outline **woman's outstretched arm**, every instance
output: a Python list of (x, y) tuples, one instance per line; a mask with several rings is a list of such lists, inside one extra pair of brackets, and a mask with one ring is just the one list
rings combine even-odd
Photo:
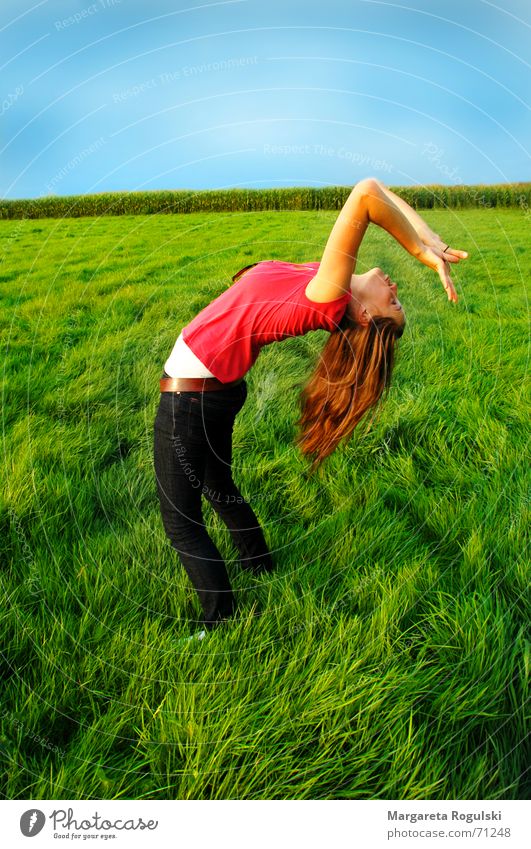
[(327, 241), (318, 272), (308, 285), (306, 293), (310, 299), (319, 302), (327, 302), (338, 298), (348, 291), (355, 268), (358, 251), (367, 228), (371, 222), (387, 230), (410, 253), (416, 257), (420, 257), (424, 246), (414, 227), (391, 199), (386, 196), (379, 181), (369, 177), (358, 182), (351, 192), (334, 225)]
[(306, 288), (306, 295), (313, 301), (323, 303), (338, 299), (348, 291), (355, 268), (358, 251), (369, 223), (366, 199), (371, 186), (370, 180), (361, 180), (354, 187), (339, 214), (329, 235), (320, 263), (318, 271)]
[(390, 196), (382, 183), (374, 178), (370, 178), (368, 182), (369, 188), (367, 195), (367, 203), (370, 221), (386, 230), (412, 255), (416, 257), (422, 252), (424, 244), (415, 226), (399, 205)]
[[(385, 194), (402, 212), (415, 229), (419, 237), (424, 244), (428, 246), (443, 249), (447, 243), (441, 239), (409, 204), (392, 191), (380, 181), (376, 180), (379, 186)], [(468, 256), (467, 252), (462, 251), (448, 247), (445, 252), (447, 256), (452, 254), (460, 258), (465, 258)]]
[[(318, 272), (308, 285), (306, 293), (309, 298), (317, 302), (327, 302), (338, 298), (348, 291), (355, 268), (358, 250), (369, 224), (374, 223), (389, 232), (409, 253), (431, 269), (437, 271), (450, 300), (457, 301), (457, 294), (449, 273), (449, 263), (468, 257), (466, 252), (454, 250), (445, 253), (439, 245), (425, 241), (414, 225), (423, 220), (404, 202), (396, 203), (379, 180), (369, 177), (358, 182), (351, 192), (334, 225), (327, 241)], [(404, 204), (413, 215), (405, 216), (403, 209)], [(424, 238), (430, 238), (424, 231)]]
[[(370, 178), (370, 190), (367, 195), (367, 206), (370, 221), (385, 229), (412, 255), (426, 266), (437, 272), (446, 291), (449, 300), (457, 302), (457, 294), (449, 272), (450, 263), (456, 263), (468, 257), (467, 252), (454, 249), (445, 251), (440, 239), (427, 228), (435, 239), (431, 239), (430, 235), (420, 228), (421, 236), (409, 219), (423, 221), (405, 202), (401, 202), (400, 207), (404, 204), (410, 212), (407, 218), (402, 210), (396, 203), (380, 181)], [(414, 212), (414, 216), (409, 215)]]
[(436, 236), (419, 214), (405, 201), (393, 192), (381, 180), (374, 180), (391, 202), (393, 202), (402, 212), (414, 228), (418, 235), (424, 243), (428, 243), (429, 238)]

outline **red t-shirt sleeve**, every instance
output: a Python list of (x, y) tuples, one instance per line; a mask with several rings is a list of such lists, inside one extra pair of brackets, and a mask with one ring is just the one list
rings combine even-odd
[(315, 275), (320, 266), (320, 262), (311, 262), (304, 265), (309, 266), (314, 270), (301, 290), (301, 303), (306, 306), (316, 311), (324, 322), (323, 328), (332, 332), (336, 329), (345, 312), (347, 304), (351, 300), (352, 296), (350, 289), (345, 293), (332, 301), (322, 302), (311, 301), (305, 293), (306, 286)]

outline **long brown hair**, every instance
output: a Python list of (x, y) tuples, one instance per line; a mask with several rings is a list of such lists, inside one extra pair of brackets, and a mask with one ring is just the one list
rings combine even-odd
[(258, 262), (256, 262), (246, 266), (241, 269), (231, 278), (233, 283), (237, 281), (243, 274), (245, 272), (251, 268), (258, 264)]
[(302, 391), (300, 397), (301, 415), (297, 423), (300, 432), (295, 441), (304, 456), (312, 458), (311, 473), (334, 451), (340, 441), (347, 439), (366, 412), (377, 404), (385, 390), (389, 389), (395, 358), (395, 341), (402, 336), (404, 328), (389, 317), (373, 317), (367, 325), (359, 325), (346, 311), (336, 330), (332, 332), (323, 349), (316, 367)]

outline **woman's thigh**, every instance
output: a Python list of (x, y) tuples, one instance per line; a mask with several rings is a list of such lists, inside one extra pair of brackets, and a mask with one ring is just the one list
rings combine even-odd
[(231, 394), (225, 402), (212, 396), (219, 393), (210, 393), (210, 397), (204, 396), (201, 414), (197, 423), (199, 432), (205, 436), (206, 448), (205, 483), (208, 485), (214, 481), (230, 481), (232, 477), (232, 465), (233, 455), (232, 451), (234, 423), (237, 415), (243, 406), (247, 396), (247, 389), (245, 384)]
[(189, 522), (202, 522), (201, 499), (207, 448), (206, 440), (201, 440), (196, 432), (190, 411), (192, 401), (186, 395), (174, 393), (162, 393), (154, 425), (154, 461), (158, 492), (163, 516), (173, 518), (164, 523), (174, 525)]
[(181, 510), (187, 507), (195, 519), (200, 512), (198, 505), (205, 481), (205, 474), (217, 480), (231, 478), (232, 451), (232, 435), (235, 417), (244, 404), (247, 394), (246, 384), (243, 380), (238, 386), (212, 393), (162, 393), (155, 422), (155, 463), (158, 483), (164, 487), (173, 509)]

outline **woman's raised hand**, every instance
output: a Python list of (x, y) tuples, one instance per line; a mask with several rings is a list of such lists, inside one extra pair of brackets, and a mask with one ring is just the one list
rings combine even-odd
[(439, 236), (435, 233), (431, 229), (412, 207), (377, 180), (373, 178), (366, 178), (355, 187), (365, 197), (368, 220), (386, 230), (413, 256), (438, 273), (450, 301), (458, 302), (457, 294), (449, 272), (450, 264), (468, 258), (467, 252), (446, 247)]
[(449, 300), (457, 303), (458, 297), (453, 282), (450, 275), (450, 264), (459, 262), (462, 259), (468, 258), (468, 253), (464, 251), (453, 249), (448, 246), (446, 250), (444, 244), (437, 235), (429, 231), (429, 234), (424, 233), (420, 234), (423, 241), (422, 247), (416, 258), (422, 263), (438, 273)]

